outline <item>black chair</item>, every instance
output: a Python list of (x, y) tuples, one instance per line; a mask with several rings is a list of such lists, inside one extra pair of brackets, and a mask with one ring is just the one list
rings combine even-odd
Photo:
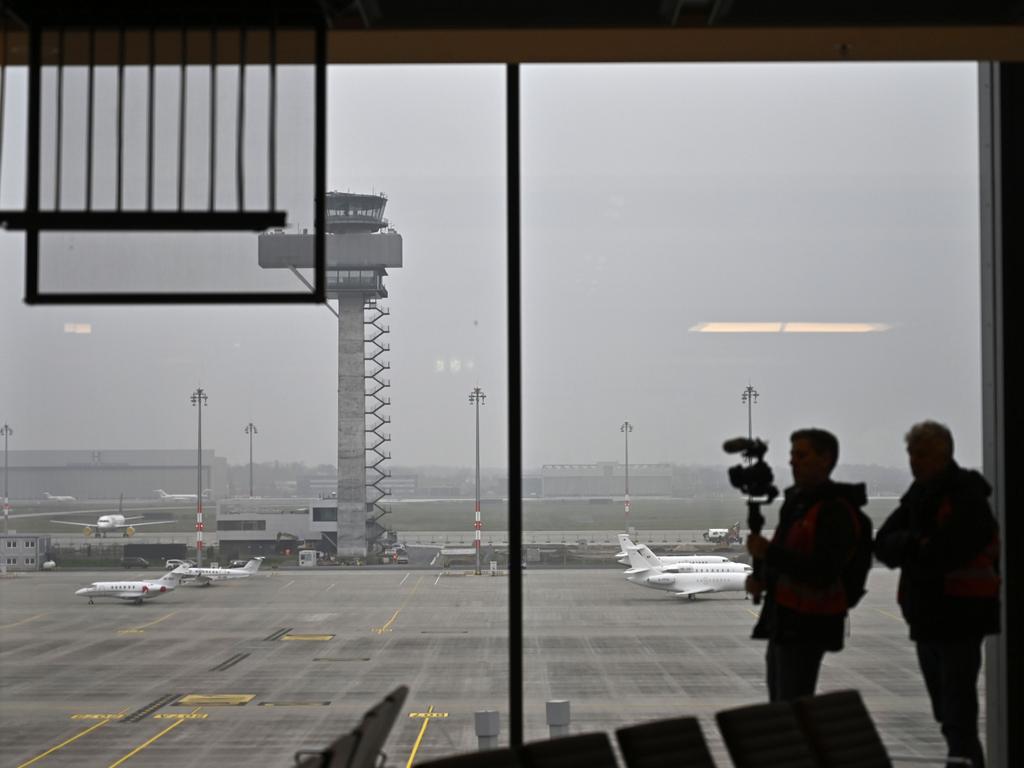
[(373, 707), (365, 713), (359, 724), (353, 730), (342, 735), (324, 750), (301, 750), (295, 754), (297, 768), (376, 768), (382, 761), (382, 749), (410, 690), (405, 686), (399, 686)]
[(716, 719), (724, 741), (736, 768), (822, 768), (806, 739), (791, 703), (786, 702), (771, 703), (747, 706), (717, 713)]
[(715, 763), (710, 753), (698, 720), (694, 717), (680, 717), (639, 724), (618, 729), (615, 735), (628, 768), (660, 768), (667, 765), (682, 768), (715, 768)]
[(794, 702), (794, 708), (802, 728), (821, 765), (825, 768), (890, 768), (894, 762), (971, 766), (972, 762), (968, 758), (920, 757), (889, 755), (859, 692), (855, 690), (845, 690), (800, 698)]
[(517, 751), (510, 747), (508, 748), (488, 750), (451, 756), (437, 759), (419, 764), (420, 768), (522, 768), (523, 763), (519, 759)]
[(618, 764), (607, 734), (600, 732), (563, 737), (527, 744), (521, 748), (521, 764), (527, 768), (618, 768)]

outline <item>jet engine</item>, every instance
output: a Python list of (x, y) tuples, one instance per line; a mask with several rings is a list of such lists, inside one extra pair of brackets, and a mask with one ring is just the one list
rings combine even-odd
[(657, 575), (646, 578), (649, 584), (660, 585), (669, 585), (675, 582), (674, 576), (665, 575)]
[(125, 529), (124, 533), (125, 537), (131, 537), (134, 535), (135, 531), (136, 530), (132, 527), (130, 526)]
[(83, 528), (83, 533), (85, 537), (89, 537), (93, 536), (94, 530), (90, 527), (87, 526)]

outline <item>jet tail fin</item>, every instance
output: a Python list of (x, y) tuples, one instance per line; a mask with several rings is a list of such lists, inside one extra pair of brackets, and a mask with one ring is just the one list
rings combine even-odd
[(249, 573), (255, 573), (260, 567), (264, 558), (262, 557), (256, 557), (249, 560), (243, 568), (243, 570)]
[(663, 561), (657, 556), (646, 546), (646, 545), (640, 544), (637, 548), (640, 555), (646, 563), (648, 563), (649, 567), (660, 567), (664, 566)]
[(637, 573), (651, 569), (650, 565), (641, 555), (638, 548), (635, 546), (626, 547), (626, 552), (629, 558), (631, 568), (628, 573)]

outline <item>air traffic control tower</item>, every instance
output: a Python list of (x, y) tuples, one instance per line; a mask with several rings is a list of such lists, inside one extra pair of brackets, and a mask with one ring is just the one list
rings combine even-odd
[[(402, 267), (402, 240), (383, 217), (387, 199), (383, 194), (326, 193), (326, 228), (325, 247), (327, 299), (337, 299), (338, 339), (338, 458), (336, 550), (339, 561), (363, 561), (385, 530), (377, 521), (386, 511), (378, 504), (386, 494), (380, 483), (388, 474), (380, 466), (389, 457), (382, 448), (391, 438), (380, 431), (391, 420), (380, 412), (391, 401), (381, 394), (390, 384), (382, 375), (390, 366), (380, 358), (389, 348), (379, 340), (389, 330), (379, 322), (388, 314), (377, 302), (388, 295), (383, 281), (388, 269)], [(259, 235), (259, 265), (264, 268), (287, 268), (308, 285), (297, 269), (314, 267), (314, 234), (277, 232)]]

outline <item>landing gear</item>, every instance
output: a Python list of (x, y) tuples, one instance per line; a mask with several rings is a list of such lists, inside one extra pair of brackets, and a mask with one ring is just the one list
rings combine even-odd
[(88, 604), (90, 605), (94, 605), (94, 602), (92, 598), (90, 597), (88, 600)]
[(695, 601), (696, 599), (696, 595), (692, 594), (687, 596), (687, 599), (691, 601)]

